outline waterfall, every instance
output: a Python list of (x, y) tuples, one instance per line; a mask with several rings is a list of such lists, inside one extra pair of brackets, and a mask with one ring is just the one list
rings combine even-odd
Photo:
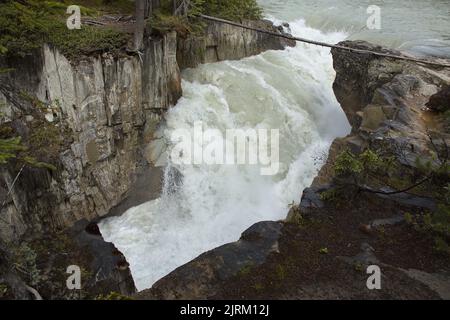
[[(350, 128), (344, 115), (332, 92), (334, 73), (331, 56), (328, 49), (301, 44), (294, 48), (289, 48), (284, 51), (273, 51), (238, 61), (229, 61), (201, 66), (183, 73), (183, 96), (175, 107), (167, 112), (165, 125), (158, 134), (163, 136), (170, 150), (172, 146), (171, 135), (175, 130), (182, 128), (190, 129), (198, 120), (207, 128), (216, 129), (224, 133), (226, 129), (241, 128), (255, 128), (280, 129), (280, 170), (276, 176), (262, 176), (257, 165), (179, 165), (169, 162), (166, 168), (163, 192), (160, 198), (129, 210), (120, 217), (111, 218), (101, 223), (100, 227), (105, 240), (113, 242), (127, 258), (138, 289), (148, 288), (160, 278), (204, 252), (226, 243), (238, 240), (242, 232), (253, 224), (260, 221), (285, 219), (290, 204), (299, 201), (303, 189), (309, 185), (326, 158), (327, 151), (334, 137), (347, 135)], [(302, 19), (290, 24), (292, 34), (336, 43), (347, 36), (339, 32), (326, 33), (307, 27)], [(214, 141), (193, 141), (205, 147)]]

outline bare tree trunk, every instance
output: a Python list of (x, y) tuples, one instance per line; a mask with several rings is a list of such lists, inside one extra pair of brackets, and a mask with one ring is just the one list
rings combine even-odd
[(151, 0), (146, 0), (145, 7), (145, 19), (147, 19), (152, 13), (155, 8), (155, 2)]
[(155, 10), (161, 7), (161, 1), (159, 0), (148, 0), (151, 1), (153, 3), (152, 8), (153, 6), (153, 10)]
[(151, 16), (154, 11), (161, 7), (161, 3), (160, 0), (147, 0), (147, 4), (148, 8), (149, 8), (147, 17)]
[(146, 0), (136, 0), (135, 3), (135, 12), (136, 20), (134, 38), (134, 50), (139, 51), (143, 46), (143, 41), (145, 25), (145, 18)]
[(173, 15), (177, 14), (176, 13), (177, 7), (177, 3), (178, 1), (177, 0), (173, 0)]
[(188, 0), (180, 0), (182, 1), (173, 0), (173, 15), (186, 16), (188, 13), (190, 5), (190, 1)]

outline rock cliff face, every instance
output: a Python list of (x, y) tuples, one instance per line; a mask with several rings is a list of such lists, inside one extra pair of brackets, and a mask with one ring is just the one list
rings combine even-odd
[[(51, 170), (26, 166), (20, 171), (16, 165), (2, 170), (3, 187), (0, 227), (0, 240), (15, 243), (19, 239), (31, 239), (47, 236), (47, 240), (43, 242), (51, 254), (47, 256), (34, 247), (30, 249), (43, 261), (55, 261), (49, 265), (42, 261), (42, 269), (52, 270), (57, 268), (54, 264), (78, 265), (84, 268), (96, 281), (89, 280), (88, 298), (104, 292), (96, 289), (103, 287), (106, 293), (113, 291), (129, 294), (134, 292), (134, 285), (124, 257), (110, 244), (104, 243), (101, 237), (87, 234), (83, 229), (89, 221), (102, 217), (125, 198), (141, 172), (148, 171), (150, 166), (143, 155), (143, 146), (151, 140), (153, 133), (165, 110), (175, 103), (182, 93), (180, 73), (176, 59), (177, 42), (175, 33), (170, 33), (159, 39), (147, 42), (141, 61), (139, 57), (114, 57), (108, 54), (87, 58), (71, 63), (55, 49), (46, 46), (32, 57), (13, 61), (6, 61), (6, 66), (15, 69), (3, 77), (3, 124), (10, 127), (28, 141), (33, 153), (38, 154), (38, 160), (50, 163), (56, 168)], [(68, 297), (70, 292), (54, 287), (59, 274), (46, 274), (48, 287), (42, 283), (38, 291), (46, 293), (46, 298)], [(72, 251), (79, 252), (68, 259), (62, 256), (54, 244), (60, 240), (55, 233), (73, 226), (81, 220), (76, 233), (72, 231), (63, 235)], [(64, 274), (63, 266), (58, 272)]]
[[(256, 55), (268, 50), (281, 50), (288, 46), (295, 46), (295, 41), (275, 37), (265, 34), (225, 24), (217, 23), (209, 23), (204, 36), (192, 36), (185, 39), (180, 38), (178, 41), (178, 60), (181, 69), (190, 68), (195, 68), (200, 64), (228, 60), (237, 60), (254, 55)], [(263, 21), (247, 21), (243, 24), (253, 27), (275, 32), (283, 33), (282, 28), (275, 27), (271, 22), (262, 20)]]
[[(120, 210), (144, 201), (148, 194), (124, 204), (123, 200), (131, 194), (139, 176), (157, 181), (161, 179), (148, 159), (146, 147), (153, 138), (153, 133), (163, 118), (164, 112), (176, 103), (182, 94), (180, 69), (206, 62), (243, 58), (270, 49), (283, 49), (286, 42), (274, 40), (269, 41), (255, 32), (249, 32), (219, 24), (212, 23), (207, 26), (207, 35), (201, 38), (190, 36), (183, 40), (174, 32), (146, 40), (142, 56), (116, 56), (106, 53), (100, 56), (81, 57), (76, 61), (68, 61), (57, 49), (46, 46), (29, 58), (0, 60), (1, 68), (13, 68), (10, 72), (0, 75), (0, 89), (1, 125), (21, 136), (32, 146), (30, 151), (38, 160), (53, 165), (53, 169), (11, 165), (1, 169), (0, 198), (2, 205), (0, 215), (0, 243), (13, 243), (24, 238), (36, 238), (70, 228), (69, 241), (76, 239), (76, 246), (97, 255), (100, 243), (83, 229), (88, 223), (104, 216), (120, 203)], [(122, 290), (116, 284), (129, 278), (129, 272), (122, 256), (109, 247), (103, 246), (108, 253), (94, 266), (87, 266), (93, 273), (106, 268), (111, 272), (101, 275), (102, 279), (112, 278), (112, 285), (104, 287), (128, 294), (132, 291), (129, 286)], [(118, 264), (128, 271), (121, 275), (104, 264)], [(262, 27), (275, 29), (270, 23), (260, 22)]]
[[(92, 219), (105, 215), (111, 208), (120, 203), (136, 179), (137, 173), (148, 165), (143, 147), (153, 138), (153, 132), (167, 109), (176, 103), (182, 93), (180, 69), (200, 63), (242, 58), (270, 49), (283, 49), (288, 43), (282, 40), (269, 40), (255, 32), (220, 24), (210, 23), (200, 46), (188, 46), (201, 38), (190, 36), (186, 39), (178, 39), (175, 32), (164, 35), (161, 39), (148, 39), (142, 58), (127, 56), (117, 58), (107, 54), (83, 59), (75, 63), (71, 63), (55, 49), (46, 46), (34, 56), (14, 61), (2, 61), (3, 65), (15, 69), (1, 79), (19, 96), (24, 93), (31, 99), (38, 101), (47, 121), (64, 133), (63, 145), (56, 156), (57, 171), (53, 172), (26, 168), (13, 189), (3, 209), (7, 219), (14, 222), (8, 226), (0, 221), (0, 235), (4, 239), (15, 239), (24, 233), (28, 225), (41, 229), (46, 225), (57, 228), (70, 226), (82, 218)], [(0, 97), (2, 102), (3, 123), (10, 122), (16, 127), (27, 128), (34, 119), (32, 110), (16, 107), (8, 98), (5, 91)], [(2, 173), (9, 190), (18, 170), (7, 170)], [(261, 27), (276, 29), (270, 22), (253, 22)], [(212, 46), (219, 55), (210, 55)]]
[[(115, 58), (109, 55), (86, 58), (73, 65), (56, 50), (47, 46), (24, 64), (17, 64), (5, 80), (18, 92), (24, 92), (42, 102), (43, 111), (49, 124), (63, 131), (63, 145), (58, 151), (55, 172), (25, 168), (11, 192), (11, 196), (3, 209), (5, 218), (14, 222), (10, 225), (1, 224), (2, 238), (11, 240), (21, 236), (29, 225), (42, 230), (69, 227), (82, 218), (91, 219), (105, 215), (111, 208), (119, 203), (134, 182), (139, 168), (145, 165), (140, 149), (143, 144), (151, 140), (153, 131), (165, 110), (176, 103), (181, 94), (180, 72), (176, 60), (176, 33), (171, 33), (156, 41), (149, 41), (144, 52), (141, 63), (138, 57)], [(6, 113), (15, 126), (27, 127), (34, 119), (34, 111), (21, 110), (6, 100)], [(3, 175), (9, 189), (17, 172), (4, 171)]]
[[(450, 82), (450, 70), (427, 67), (408, 62), (332, 50), (336, 75), (334, 91), (353, 128), (352, 133), (346, 138), (336, 139), (331, 148), (328, 159), (312, 186), (304, 191), (300, 206), (292, 208), (285, 222), (262, 222), (245, 231), (239, 241), (208, 252), (170, 274), (156, 283), (153, 287), (138, 294), (138, 298), (183, 299), (363, 299), (450, 299), (449, 257), (432, 251), (435, 245), (431, 235), (418, 232), (403, 220), (405, 213), (421, 216), (436, 209), (436, 199), (426, 190), (409, 189), (394, 180), (388, 185), (376, 180), (342, 201), (336, 200), (335, 188), (338, 181), (334, 166), (340, 153), (344, 150), (357, 154), (370, 150), (383, 153), (391, 159), (392, 164), (402, 169), (389, 179), (404, 181), (420, 179), (414, 176), (420, 172), (418, 158), (436, 165), (436, 150), (441, 146), (450, 144), (450, 137), (442, 117), (424, 109), (429, 100), (445, 101), (447, 87)], [(382, 290), (368, 290), (366, 268), (374, 263), (382, 269)], [(363, 42), (346, 42), (342, 45), (384, 52), (389, 50)], [(352, 194), (351, 189), (347, 189), (346, 194)]]
[[(333, 172), (329, 170), (337, 152), (345, 148), (358, 152), (367, 148), (382, 149), (396, 158), (402, 165), (413, 169), (418, 167), (416, 159), (420, 158), (423, 163), (431, 159), (436, 150), (431, 140), (434, 133), (438, 133), (441, 137), (434, 142), (441, 145), (448, 137), (444, 124), (445, 119), (427, 110), (427, 104), (450, 80), (450, 70), (444, 69), (432, 68), (405, 61), (375, 58), (371, 56), (350, 54), (337, 50), (333, 50), (334, 66), (337, 74), (333, 87), (336, 96), (347, 116), (352, 126), (352, 134), (343, 139), (337, 139), (332, 146), (332, 155), (314, 183), (323, 183), (333, 177)], [(358, 42), (344, 42), (343, 45), (350, 45), (356, 48), (382, 52), (388, 52), (383, 48), (362, 41)], [(397, 51), (388, 53), (399, 54)]]

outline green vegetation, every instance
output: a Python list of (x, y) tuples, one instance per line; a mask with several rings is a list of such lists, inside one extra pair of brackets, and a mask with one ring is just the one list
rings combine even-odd
[(362, 263), (360, 262), (356, 262), (354, 265), (355, 271), (360, 272), (360, 273), (364, 272), (364, 267)]
[(25, 243), (23, 243), (15, 250), (14, 255), (14, 265), (15, 269), (21, 273), (26, 277), (29, 284), (33, 286), (37, 285), (41, 281), (41, 277), (39, 269), (37, 267), (36, 262), (37, 256), (36, 252)]
[(404, 219), (418, 231), (423, 232), (433, 237), (435, 241), (435, 247), (438, 251), (450, 254), (450, 165), (446, 149), (442, 153), (436, 146), (436, 154), (430, 160), (424, 161), (417, 159), (414, 168), (405, 168), (398, 164), (393, 157), (384, 157), (371, 150), (367, 150), (360, 154), (356, 155), (347, 150), (337, 156), (334, 167), (336, 175), (335, 187), (320, 194), (323, 201), (334, 201), (343, 197), (372, 188), (370, 192), (380, 192), (380, 187), (388, 186), (396, 192), (407, 192), (434, 199), (438, 208), (432, 212), (426, 212), (422, 214), (406, 214)]
[(252, 263), (248, 263), (241, 268), (238, 273), (238, 276), (245, 276), (250, 274), (254, 268), (254, 264)]
[(15, 138), (4, 139), (0, 139), (0, 165), (6, 164), (10, 159), (14, 159), (17, 158), (18, 152), (23, 151), (27, 148), (21, 144), (21, 138), (19, 137), (13, 137)]
[(153, 17), (149, 20), (149, 24), (153, 29), (163, 33), (169, 31), (176, 31), (183, 36), (188, 33), (199, 34), (203, 32), (206, 25), (204, 20), (196, 17), (201, 14), (213, 16), (234, 21), (251, 20), (257, 20), (262, 18), (262, 10), (255, 0), (229, 0), (225, 1), (217, 0), (192, 0), (190, 9), (186, 17), (173, 16), (173, 5), (172, 0), (166, 0), (161, 2), (161, 8), (154, 13)]
[(358, 191), (367, 191), (370, 187), (375, 193), (378, 188), (387, 186), (397, 192), (402, 190), (425, 196), (435, 197), (440, 201), (444, 196), (442, 193), (444, 187), (449, 180), (450, 162), (444, 161), (436, 161), (438, 157), (434, 156), (431, 160), (423, 161), (416, 158), (415, 168), (403, 166), (392, 156), (384, 156), (377, 152), (368, 149), (358, 155), (346, 150), (340, 153), (336, 158), (333, 168), (336, 174), (335, 185), (335, 189), (324, 192), (321, 196), (323, 200), (335, 199), (339, 194), (350, 189), (354, 189)]
[(4, 284), (0, 283), (0, 299), (6, 296), (6, 295), (8, 291), (8, 286)]
[[(10, 160), (14, 160), (18, 164), (27, 165), (38, 168), (45, 168), (51, 170), (56, 170), (55, 166), (49, 163), (36, 160), (45, 158), (50, 160), (57, 155), (62, 144), (62, 138), (59, 130), (51, 124), (42, 121), (35, 124), (35, 128), (32, 133), (26, 144), (22, 140), (8, 124), (0, 125), (0, 165), (6, 165)], [(27, 145), (32, 146), (32, 148), (27, 147)]]
[[(34, 0), (18, 1), (10, 0), (0, 4), (0, 11), (2, 14), (0, 17), (0, 28), (2, 32), (0, 36), (0, 55), (15, 56), (25, 56), (32, 53), (33, 50), (41, 47), (44, 43), (48, 43), (57, 47), (69, 58), (74, 58), (80, 55), (87, 54), (94, 52), (111, 51), (119, 49), (125, 45), (128, 37), (123, 33), (119, 31), (110, 29), (84, 25), (81, 30), (68, 30), (66, 23), (67, 16), (66, 11), (68, 5), (64, 3), (52, 1), (38, 1)], [(82, 13), (92, 15), (98, 14), (96, 10), (86, 8), (82, 7)]]
[(85, 26), (80, 30), (70, 30), (69, 32), (65, 26), (62, 28), (58, 28), (55, 33), (50, 36), (50, 43), (54, 45), (67, 57), (72, 59), (77, 57), (95, 52), (104, 52), (117, 53), (121, 48), (125, 47), (129, 36), (124, 33), (112, 29), (89, 26)]
[[(52, 163), (58, 159), (60, 151), (64, 144), (64, 138), (67, 132), (61, 124), (57, 125), (47, 122), (44, 117), (43, 112), (48, 111), (48, 106), (36, 97), (28, 93), (23, 91), (16, 93), (11, 91), (11, 94), (16, 95), (21, 102), (29, 105), (35, 109), (33, 114), (34, 118), (30, 124), (30, 132), (23, 137), (13, 128), (11, 122), (3, 123), (0, 127), (0, 165), (6, 165), (11, 159), (16, 166), (16, 170), (20, 169), (16, 165), (26, 165), (37, 168), (45, 168), (54, 171), (57, 169)], [(4, 74), (11, 71), (11, 69), (2, 69), (0, 74)], [(45, 163), (36, 159), (45, 159)], [(59, 101), (55, 102), (59, 109)]]
[(53, 158), (57, 158), (63, 144), (63, 136), (59, 128), (43, 120), (42, 121), (38, 121), (34, 124), (28, 143), (33, 150), (33, 156), (38, 159), (46, 158), (50, 160)]
[[(25, 255), (30, 257), (36, 255), (35, 263), (33, 263), (33, 259), (29, 259), (33, 270), (35, 265), (39, 276), (38, 283), (32, 286), (28, 276), (23, 277), (24, 281), (39, 291), (41, 295), (47, 299), (94, 299), (98, 291), (93, 290), (94, 294), (91, 293), (95, 285), (95, 275), (89, 266), (92, 258), (90, 254), (81, 250), (73, 239), (71, 235), (65, 232), (48, 232), (44, 235), (38, 235), (34, 237), (23, 239), (20, 247), (26, 247), (25, 252), (32, 252)], [(66, 271), (68, 266), (73, 264), (78, 265), (81, 270), (81, 276), (82, 286), (80, 290), (69, 290), (66, 285), (66, 281), (69, 275)], [(23, 261), (22, 254), (14, 254), (15, 260), (12, 259), (13, 263), (24, 265)], [(17, 248), (12, 252), (19, 252), (25, 250)], [(20, 259), (16, 259), (18, 255)]]
[[(30, 54), (36, 49), (40, 48), (44, 43), (48, 43), (60, 49), (63, 54), (71, 59), (96, 52), (111, 52), (116, 53), (125, 47), (130, 37), (127, 33), (114, 28), (92, 26), (84, 24), (80, 30), (68, 30), (66, 23), (67, 16), (66, 9), (73, 1), (7, 0), (0, 2), (0, 30), (2, 30), (0, 37), (0, 56), (25, 56)], [(159, 31), (164, 32), (174, 30), (181, 34), (196, 33), (204, 30), (205, 22), (195, 17), (199, 14), (211, 15), (231, 20), (238, 21), (245, 19), (253, 20), (260, 19), (262, 11), (255, 0), (193, 0), (187, 17), (173, 17), (173, 0), (162, 0), (160, 9), (156, 10), (153, 17), (149, 19), (150, 26)], [(95, 17), (105, 13), (133, 14), (134, 10), (134, 1), (128, 0), (80, 0), (76, 5), (80, 5), (82, 15)]]
[(287, 272), (285, 267), (283, 265), (279, 264), (278, 264), (275, 269), (276, 277), (277, 277), (279, 281), (281, 281), (285, 280), (287, 276)]
[(324, 191), (320, 194), (320, 196), (321, 200), (330, 202), (334, 202), (339, 200), (339, 197), (341, 193), (339, 189), (340, 188), (331, 188)]
[(381, 185), (390, 185), (388, 182), (394, 174), (396, 167), (395, 162), (393, 157), (384, 157), (372, 150), (368, 149), (359, 154), (355, 154), (348, 150), (341, 152), (336, 158), (333, 168), (335, 172), (335, 183), (333, 187), (325, 191), (320, 194), (321, 200), (334, 203), (339, 206), (344, 203), (342, 199), (351, 196), (356, 192), (360, 191), (360, 188), (370, 185), (380, 186)]
[[(76, 4), (81, 6), (85, 8), (90, 8), (90, 10), (96, 12), (97, 14), (105, 12), (110, 13), (130, 14), (134, 14), (135, 9), (133, 0), (77, 0)], [(71, 4), (74, 4), (74, 1), (63, 0), (65, 8), (66, 7)]]
[(294, 212), (293, 211), (288, 220), (287, 221), (288, 223), (292, 223), (297, 225), (299, 227), (303, 227), (305, 224), (305, 220), (302, 215), (299, 208)]
[(157, 31), (163, 34), (172, 31), (176, 31), (180, 35), (185, 37), (190, 33), (197, 33), (202, 31), (203, 29), (198, 25), (190, 23), (187, 18), (170, 15), (162, 12), (158, 10), (149, 21), (149, 25), (152, 29)]
[(237, 21), (245, 19), (252, 20), (259, 20), (262, 16), (262, 10), (258, 5), (256, 0), (228, 0), (224, 1), (220, 0), (194, 0), (196, 10), (200, 13), (213, 16), (230, 20)]
[(256, 283), (251, 286), (254, 290), (258, 291), (262, 291), (264, 289), (264, 285), (261, 283), (258, 282)]
[(372, 150), (369, 149), (358, 155), (356, 155), (347, 150), (338, 155), (335, 162), (334, 169), (337, 176), (344, 177), (350, 176), (357, 182), (362, 183), (366, 182), (370, 178), (378, 175), (382, 176), (391, 172), (394, 168), (394, 158), (390, 157), (389, 158), (381, 156)]
[(418, 231), (423, 233), (430, 234), (434, 237), (435, 245), (435, 249), (439, 252), (450, 255), (450, 182), (444, 189), (446, 192), (446, 198), (439, 203), (436, 211), (431, 213), (429, 212), (422, 215), (413, 215), (409, 213), (405, 213), (405, 220)]
[[(0, 165), (6, 164), (9, 160), (17, 158), (19, 152), (23, 151), (27, 148), (22, 145), (21, 137), (12, 137), (11, 134), (13, 132), (12, 128), (3, 126), (0, 129)], [(0, 75), (11, 71), (11, 69), (0, 69)]]
[[(194, 17), (199, 14), (204, 14), (234, 21), (238, 21), (246, 19), (249, 20), (257, 20), (262, 18), (262, 10), (256, 0), (191, 0), (191, 6), (188, 14), (190, 17)], [(173, 4), (172, 0), (161, 0), (161, 11), (166, 14), (173, 14)]]
[[(26, 164), (35, 167), (46, 168), (52, 170), (57, 170), (54, 166), (46, 163), (37, 161), (28, 151), (30, 150), (22, 143), (22, 138), (18, 136), (14, 136), (15, 134), (13, 129), (7, 125), (2, 125), (4, 126), (0, 126), (0, 165), (6, 165), (10, 160), (14, 160), (18, 163)], [(47, 157), (48, 155), (47, 151), (49, 145), (48, 145), (44, 135), (44, 140), (40, 147), (38, 148), (39, 152), (44, 152)], [(52, 140), (50, 146), (54, 146), (53, 142)], [(41, 127), (40, 130), (46, 130)]]
[(449, 198), (447, 188), (450, 181), (450, 161), (446, 159), (437, 161), (422, 161), (418, 158), (416, 161), (416, 166), (420, 175), (429, 177), (429, 181), (422, 186), (423, 192), (425, 192), (441, 201), (448, 201)]

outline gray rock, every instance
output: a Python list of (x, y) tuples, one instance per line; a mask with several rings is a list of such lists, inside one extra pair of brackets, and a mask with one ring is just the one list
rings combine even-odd
[(225, 245), (203, 254), (197, 258), (185, 265), (180, 267), (156, 283), (151, 289), (140, 292), (137, 296), (138, 299), (142, 298), (147, 299), (150, 297), (161, 299), (204, 299), (215, 294), (220, 287), (222, 282), (236, 275), (242, 270), (264, 263), (270, 254), (278, 251), (278, 240), (281, 234), (283, 224), (280, 222), (261, 222), (254, 225), (244, 232), (239, 241)]
[(320, 192), (325, 190), (327, 188), (306, 188), (303, 192), (303, 193), (300, 205), (300, 212), (305, 213), (311, 210), (311, 209), (322, 208), (324, 207), (324, 203), (321, 199), (320, 194)]
[(450, 85), (444, 85), (436, 94), (432, 95), (426, 105), (428, 108), (434, 111), (440, 112), (444, 112), (448, 110), (450, 110)]
[[(197, 37), (192, 35), (186, 39), (178, 39), (178, 60), (180, 69), (193, 68), (203, 63), (209, 63), (227, 60), (238, 60), (250, 56), (259, 54), (267, 50), (281, 50), (288, 46), (295, 46), (295, 42), (288, 40), (225, 24), (213, 22), (208, 24), (207, 28), (205, 32), (206, 36)], [(281, 34), (284, 33), (281, 26), (281, 30), (274, 26), (272, 22), (268, 21), (243, 21), (249, 26), (263, 29)]]
[[(57, 124), (69, 128), (63, 139), (70, 141), (59, 153), (58, 166), (61, 170), (51, 174), (42, 169), (33, 170), (33, 174), (22, 175), (14, 189), (12, 196), (20, 199), (25, 204), (15, 208), (3, 208), (3, 211), (15, 212), (27, 227), (36, 229), (50, 222), (55, 229), (69, 227), (81, 218), (89, 219), (102, 216), (122, 201), (146, 163), (141, 142), (145, 136), (151, 136), (150, 127), (144, 127), (144, 123), (161, 119), (160, 113), (176, 103), (181, 94), (181, 81), (179, 68), (176, 60), (177, 38), (175, 33), (168, 33), (160, 39), (146, 41), (142, 64), (138, 56), (116, 58), (109, 54), (87, 57), (76, 63), (70, 62), (54, 48), (45, 46), (34, 59), (33, 67), (20, 61), (10, 67), (17, 69), (8, 76), (13, 87), (36, 96), (39, 100), (48, 101), (63, 122)], [(20, 124), (24, 136), (29, 131), (27, 121)], [(0, 221), (0, 230), (11, 236), (7, 230), (11, 226), (3, 226)], [(11, 202), (10, 206), (16, 206), (16, 202)], [(66, 202), (62, 206), (57, 202)]]

